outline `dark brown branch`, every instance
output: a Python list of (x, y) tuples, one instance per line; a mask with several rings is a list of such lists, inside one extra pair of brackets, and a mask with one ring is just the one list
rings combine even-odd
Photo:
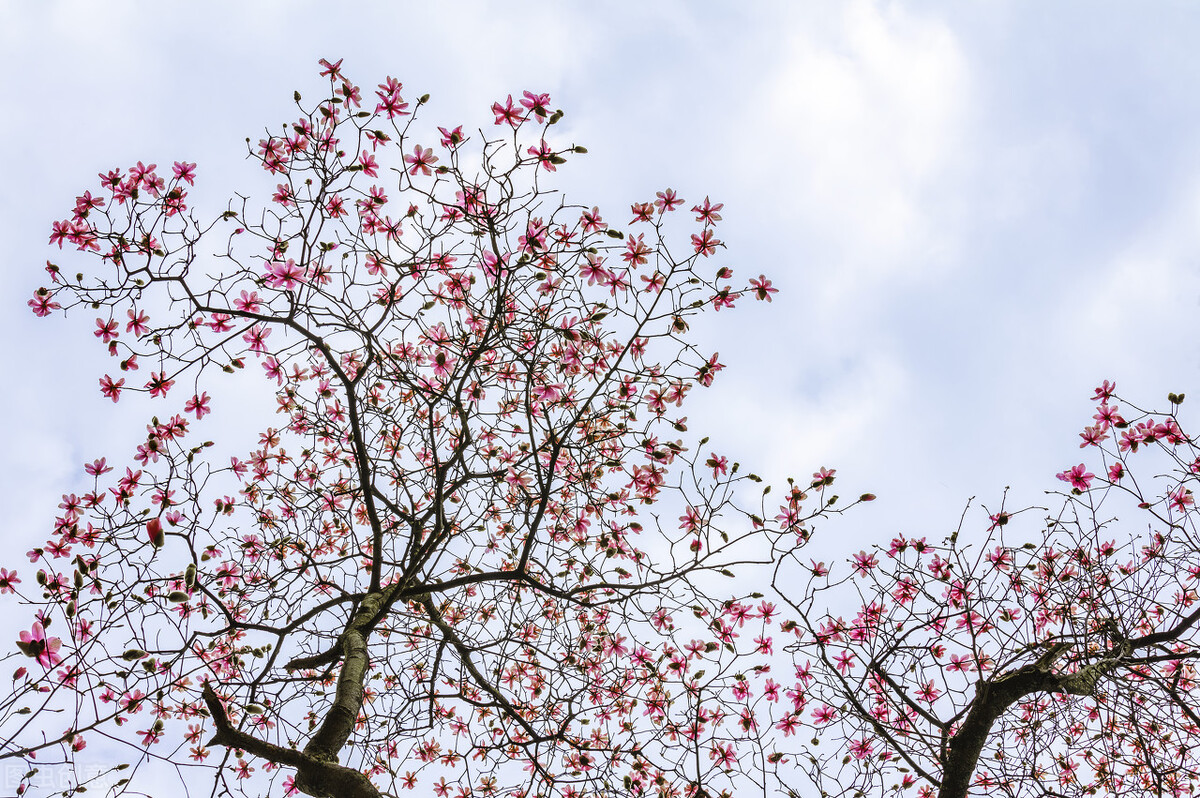
[(336, 761), (337, 754), (345, 744), (353, 730), (363, 703), (363, 686), (369, 659), (367, 645), (368, 625), (372, 622), (381, 602), (381, 595), (376, 593), (365, 598), (341, 638), (342, 669), (338, 679), (335, 699), (324, 720), (305, 748), (305, 753), (323, 760)]
[(276, 763), (299, 768), (306, 763), (304, 754), (294, 749), (284, 748), (259, 739), (234, 727), (230, 721), (221, 700), (209, 682), (204, 683), (202, 696), (216, 727), (216, 731), (206, 744), (238, 748), (254, 755)]
[(335, 663), (340, 659), (343, 647), (340, 639), (328, 649), (318, 654), (305, 657), (300, 657), (292, 659), (284, 666), (287, 671), (317, 668), (323, 665), (329, 665)]
[(340, 765), (335, 761), (327, 761), (292, 748), (285, 748), (259, 739), (234, 727), (211, 683), (205, 682), (202, 696), (217, 729), (207, 744), (235, 748), (277, 764), (290, 766), (297, 769), (296, 787), (306, 793), (320, 798), (381, 798), (381, 795), (368, 778), (356, 770)]
[(1055, 673), (1052, 666), (1072, 647), (1069, 642), (1054, 643), (1036, 662), (978, 683), (977, 693), (961, 726), (950, 742), (945, 754), (938, 798), (965, 798), (978, 761), (993, 725), (1008, 708), (1026, 696), (1038, 692), (1065, 693), (1082, 696), (1092, 695), (1098, 681), (1129, 655), (1128, 644), (1072, 673)]
[(1154, 633), (1128, 641), (1131, 649), (1135, 650), (1173, 641), (1177, 639), (1186, 631), (1200, 620), (1200, 609), (1197, 610), (1182, 620), (1175, 626), (1168, 630)]
[[(296, 787), (309, 794), (321, 798), (379, 798), (380, 794), (363, 773), (338, 764), (337, 756), (353, 731), (363, 702), (363, 686), (368, 663), (367, 640), (384, 596), (376, 592), (363, 600), (339, 639), (339, 648), (331, 659), (343, 659), (335, 698), (323, 721), (302, 752), (267, 743), (233, 727), (211, 684), (205, 683), (203, 697), (218, 729), (209, 743), (239, 748), (267, 760), (297, 768)], [(330, 657), (330, 651), (316, 657)]]

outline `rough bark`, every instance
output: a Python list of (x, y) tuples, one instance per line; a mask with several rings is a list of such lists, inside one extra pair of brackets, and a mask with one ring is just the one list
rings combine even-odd
[(381, 593), (372, 593), (364, 599), (339, 639), (339, 656), (342, 662), (334, 700), (323, 721), (302, 751), (274, 745), (237, 729), (231, 724), (219, 698), (209, 683), (204, 685), (203, 697), (218, 730), (208, 743), (234, 747), (278, 764), (297, 768), (295, 786), (300, 790), (318, 798), (379, 798), (380, 794), (368, 778), (358, 771), (338, 764), (338, 754), (350, 737), (363, 704), (363, 686), (369, 660), (367, 641), (384, 599)]
[(259, 739), (234, 727), (231, 723), (219, 697), (210, 685), (206, 683), (203, 690), (203, 697), (217, 730), (207, 744), (231, 747), (278, 764), (293, 767), (297, 770), (295, 786), (302, 791), (318, 798), (381, 798), (381, 795), (367, 777), (356, 770), (338, 764), (335, 757), (332, 762), (292, 748), (284, 748)]
[(1035, 662), (979, 683), (976, 696), (962, 724), (950, 740), (943, 758), (943, 772), (937, 798), (966, 798), (979, 759), (994, 724), (1007, 709), (1027, 695), (1040, 692), (1065, 693), (1083, 696), (1091, 695), (1100, 679), (1117, 665), (1122, 656), (1128, 656), (1128, 649), (1096, 661), (1075, 672), (1064, 674), (1053, 672), (1054, 664), (1072, 647), (1068, 642), (1054, 645)]

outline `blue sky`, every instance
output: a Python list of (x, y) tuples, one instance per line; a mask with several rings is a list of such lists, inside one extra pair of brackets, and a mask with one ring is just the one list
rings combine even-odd
[[(1200, 7), (1187, 1), (1132, 5), (1107, 2), (771, 2), (455, 3), (262, 1), (204, 3), (48, 0), (0, 5), (1, 85), (6, 106), (0, 141), (7, 190), (0, 193), (0, 321), (1, 425), (0, 487), (7, 512), (3, 565), (29, 565), (20, 553), (46, 540), (60, 494), (80, 489), (83, 463), (102, 455), (124, 461), (142, 434), (145, 406), (113, 405), (100, 396), (96, 380), (109, 366), (86, 313), (37, 320), (25, 306), (49, 257), (70, 270), (73, 254), (48, 249), (49, 230), (100, 171), (137, 162), (198, 161), (201, 179), (192, 206), (216, 214), (233, 192), (262, 185), (243, 142), (292, 117), (291, 92), (318, 92), (317, 60), (345, 58), (345, 72), (366, 87), (394, 74), (412, 95), (432, 94), (427, 122), (486, 126), (492, 101), (526, 89), (547, 92), (566, 113), (564, 134), (591, 151), (561, 170), (558, 185), (571, 201), (598, 205), (614, 219), (669, 185), (690, 201), (724, 201), (723, 260), (744, 278), (765, 273), (782, 289), (774, 303), (714, 315), (696, 330), (730, 367), (689, 409), (692, 429), (772, 480), (836, 466), (845, 494), (873, 490), (880, 500), (830, 524), (815, 545), (845, 555), (899, 532), (938, 539), (953, 529), (969, 496), (994, 505), (1010, 484), (1016, 506), (1041, 502), (1056, 473), (1080, 460), (1076, 434), (1089, 418), (1091, 388), (1107, 377), (1132, 399), (1164, 406), (1167, 391), (1200, 393), (1200, 104)], [(203, 424), (206, 438), (244, 428), (240, 407), (219, 407)]]
[[(290, 118), (291, 91), (318, 91), (317, 58), (345, 58), (345, 71), (365, 86), (395, 74), (412, 94), (432, 93), (429, 121), (487, 125), (491, 101), (527, 88), (551, 93), (571, 136), (591, 153), (562, 171), (559, 185), (573, 201), (598, 204), (612, 215), (670, 185), (689, 201), (708, 195), (726, 204), (724, 260), (744, 277), (766, 272), (782, 290), (773, 305), (716, 315), (698, 331), (731, 367), (690, 410), (693, 428), (773, 478), (837, 466), (847, 492), (875, 491), (880, 502), (836, 523), (865, 544), (902, 532), (941, 536), (956, 522), (968, 496), (995, 503), (1005, 485), (1014, 485), (1017, 503), (1037, 503), (1057, 471), (1079, 460), (1075, 435), (1089, 416), (1091, 386), (1111, 377), (1129, 397), (1161, 405), (1168, 390), (1200, 393), (1200, 340), (1193, 321), (1200, 306), (1200, 50), (1200, 8), (1180, 1), (1133, 8), (1115, 3), (784, 2), (768, 3), (414, 3), (216, 2), (205, 4), (65, 1), (4, 5), (0, 18), (8, 124), (0, 128), (7, 191), (0, 195), (0, 235), (6, 244), (0, 289), (6, 451), (0, 463), (10, 539), (31, 547), (43, 540), (60, 493), (77, 488), (81, 464), (103, 454), (120, 459), (141, 434), (142, 412), (104, 401), (95, 382), (106, 364), (86, 314), (37, 320), (24, 307), (49, 256), (69, 269), (72, 255), (47, 248), (48, 230), (100, 170), (145, 161), (196, 160), (202, 178), (193, 206), (218, 212), (229, 194), (261, 182), (244, 156), (244, 139)], [(221, 413), (205, 421), (217, 437)]]

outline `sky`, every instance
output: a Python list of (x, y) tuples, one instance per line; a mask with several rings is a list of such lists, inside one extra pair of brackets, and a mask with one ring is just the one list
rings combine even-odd
[[(1176, 0), (1135, 6), (1113, 2), (874, 2), (867, 0), (764, 2), (317, 2), (305, 0), (206, 3), (64, 0), (0, 2), (0, 81), (7, 123), (0, 126), (0, 165), (10, 187), (0, 194), (0, 373), (9, 375), (0, 397), (0, 490), (6, 511), (4, 559), (21, 566), (21, 552), (46, 540), (60, 495), (82, 485), (82, 464), (102, 455), (124, 460), (143, 433), (144, 412), (105, 401), (96, 382), (108, 364), (86, 313), (35, 319), (24, 303), (42, 282), (47, 257), (69, 269), (73, 254), (48, 248), (50, 226), (103, 171), (137, 162), (197, 161), (201, 179), (192, 207), (217, 213), (235, 191), (261, 183), (243, 142), (293, 117), (291, 94), (321, 91), (317, 60), (344, 58), (344, 73), (368, 87), (393, 74), (412, 96), (431, 93), (427, 121), (489, 125), (491, 102), (527, 89), (550, 94), (570, 137), (590, 152), (560, 170), (557, 186), (573, 202), (599, 206), (614, 218), (668, 186), (687, 199), (725, 202), (722, 260), (744, 278), (766, 273), (781, 290), (773, 302), (715, 314), (696, 331), (729, 367), (688, 409), (691, 429), (774, 481), (831, 466), (846, 496), (873, 491), (880, 499), (830, 523), (824, 545), (847, 554), (900, 533), (939, 539), (954, 528), (969, 497), (993, 506), (1011, 485), (1010, 506), (1044, 503), (1055, 473), (1080, 461), (1077, 433), (1090, 421), (1092, 388), (1107, 378), (1142, 405), (1164, 406), (1167, 391), (1200, 394), (1200, 140), (1200, 5)], [(233, 416), (219, 409), (203, 422), (215, 437)]]

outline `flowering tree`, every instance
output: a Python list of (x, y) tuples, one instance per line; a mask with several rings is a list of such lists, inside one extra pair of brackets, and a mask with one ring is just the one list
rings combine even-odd
[[(581, 147), (556, 144), (549, 96), (531, 92), (493, 104), (493, 134), (441, 126), (434, 142), (414, 120), (429, 97), (405, 103), (400, 82), (388, 77), (368, 103), (336, 63), (321, 61), (330, 92), (292, 123), (262, 139), (250, 155), (278, 183), (268, 203), (239, 197), (215, 220), (203, 223), (188, 206), (196, 165), (177, 161), (170, 176), (145, 163), (100, 175), (100, 191), (81, 194), (71, 217), (54, 225), (51, 242), (95, 257), (80, 273), (48, 264), (51, 283), (28, 303), (38, 316), (74, 308), (97, 315), (94, 335), (113, 359), (98, 388), (115, 403), (139, 392), (162, 406), (128, 464), (93, 461), (85, 494), (64, 496), (52, 538), (29, 553), (37, 581), (0, 569), (0, 587), (38, 608), (18, 646), (26, 661), (0, 710), (1, 756), (37, 763), (73, 759), (91, 740), (124, 740), (136, 767), (150, 761), (209, 772), (218, 792), (254, 792), (268, 779), (284, 794), (375, 796), (416, 788), (460, 795), (715, 794), (735, 788), (737, 749), (757, 744), (733, 697), (747, 660), (771, 651), (771, 638), (744, 634), (746, 595), (723, 594), (712, 586), (736, 567), (773, 562), (805, 540), (804, 521), (829, 509), (822, 499), (806, 511), (795, 488), (778, 515), (744, 499), (753, 477), (719, 454), (685, 445), (686, 419), (675, 414), (692, 388), (710, 385), (723, 364), (686, 337), (695, 315), (776, 292), (764, 276), (737, 287), (730, 268), (713, 266), (721, 204), (692, 203), (688, 231), (672, 236), (686, 203), (669, 188), (634, 206), (628, 233), (610, 225), (597, 208), (568, 205), (544, 185)], [(221, 392), (221, 371), (262, 370), (280, 418), (239, 451), (197, 437)], [(766, 601), (749, 616), (771, 620)]]
[[(1095, 455), (1092, 465), (1079, 464), (1059, 474), (1071, 492), (1039, 533), (1014, 535), (1016, 513), (1003, 507), (991, 515), (984, 543), (967, 545), (956, 532), (941, 544), (897, 536), (889, 547), (856, 554), (841, 573), (789, 556), (778, 572), (776, 585), (801, 582), (803, 590), (783, 589), (797, 615), (800, 640), (793, 647), (807, 684), (799, 719), (820, 736), (794, 758), (824, 790), (879, 795), (916, 786), (918, 796), (1012, 795), (1183, 795), (1200, 789), (1200, 714), (1194, 664), (1200, 653), (1200, 611), (1197, 607), (1200, 549), (1192, 488), (1200, 477), (1200, 445), (1181, 430), (1176, 414), (1183, 397), (1171, 394), (1169, 412), (1152, 413), (1119, 403), (1107, 381), (1097, 390), (1094, 422), (1081, 433), (1082, 446)], [(853, 606), (859, 610), (849, 621), (828, 608)]]

